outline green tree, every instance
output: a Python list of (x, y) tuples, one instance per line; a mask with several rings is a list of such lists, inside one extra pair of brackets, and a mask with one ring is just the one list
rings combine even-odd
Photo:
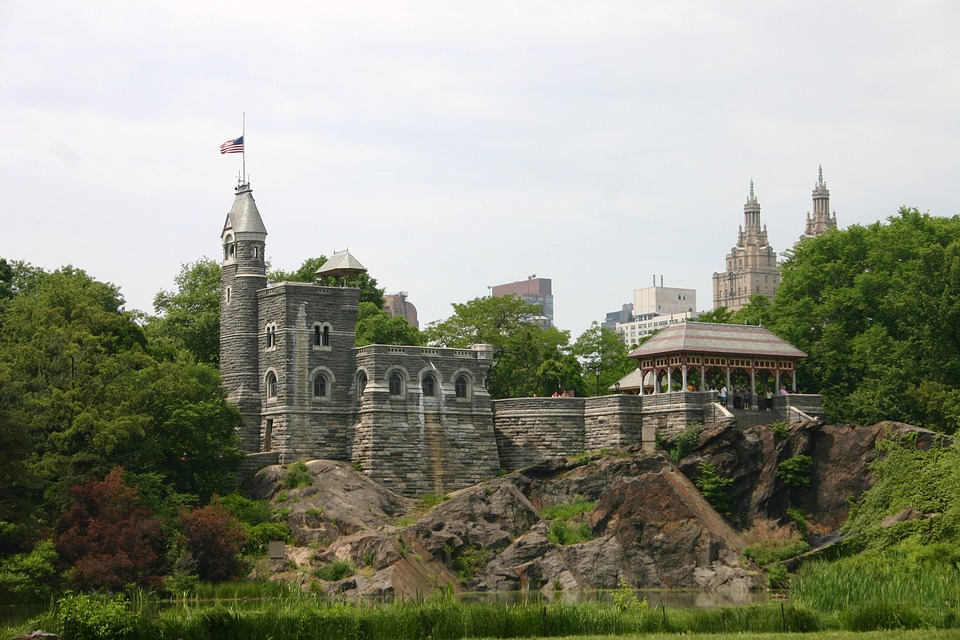
[(357, 347), (372, 344), (405, 345), (418, 345), (423, 344), (423, 339), (419, 330), (407, 323), (405, 319), (399, 316), (390, 316), (388, 312), (371, 302), (361, 302), (359, 306), (358, 317), (356, 328), (356, 343)]
[(166, 350), (168, 356), (180, 349), (186, 349), (199, 362), (215, 365), (219, 363), (219, 337), (221, 268), (218, 262), (204, 258), (195, 262), (183, 265), (175, 280), (177, 287), (175, 291), (161, 291), (154, 297), (154, 309), (161, 316), (148, 322), (147, 329), (155, 353)]
[[(430, 323), (423, 332), (428, 344), (446, 347), (466, 348), (473, 344), (486, 343), (494, 347), (494, 363), (487, 377), (487, 386), (493, 398), (500, 398), (548, 394), (558, 389), (554, 385), (558, 383), (556, 372), (563, 368), (570, 369), (570, 362), (564, 363), (569, 341), (569, 334), (554, 327), (542, 328), (531, 323), (530, 319), (539, 314), (539, 306), (527, 304), (517, 296), (475, 298), (467, 303), (453, 303), (454, 313), (449, 319)], [(549, 361), (558, 361), (557, 366), (544, 365)]]
[(960, 417), (960, 291), (960, 217), (938, 218), (905, 207), (885, 223), (851, 227), (802, 241), (782, 267), (782, 282), (763, 324), (808, 354), (797, 371), (801, 388), (822, 392), (826, 410), (831, 419), (859, 423), (890, 419), (917, 423), (950, 433), (956, 431)]
[[(177, 490), (197, 495), (229, 489), (239, 457), (234, 429), (239, 419), (235, 411), (226, 404), (217, 371), (210, 366), (188, 362), (158, 362), (145, 352), (145, 339), (132, 314), (122, 310), (123, 300), (113, 286), (98, 282), (70, 267), (38, 277), (35, 285), (17, 294), (11, 301), (0, 326), (0, 378), (10, 383), (1, 386), (4, 405), (0, 409), (0, 438), (8, 437), (18, 443), (27, 438), (29, 456), (11, 455), (10, 473), (21, 473), (13, 482), (12, 502), (0, 502), (4, 509), (14, 508), (21, 492), (44, 491), (49, 506), (55, 506), (69, 487), (106, 474), (113, 466), (123, 466), (133, 473), (156, 473)], [(33, 497), (34, 506), (44, 506), (39, 497)]]
[(594, 321), (588, 329), (578, 337), (572, 348), (572, 354), (578, 357), (587, 376), (592, 376), (595, 387), (590, 391), (598, 395), (603, 395), (607, 393), (608, 388), (636, 367), (636, 363), (629, 358), (627, 349), (615, 332), (604, 328)]
[(726, 307), (720, 307), (699, 314), (697, 321), (707, 323), (714, 323), (729, 324), (733, 323), (734, 312)]

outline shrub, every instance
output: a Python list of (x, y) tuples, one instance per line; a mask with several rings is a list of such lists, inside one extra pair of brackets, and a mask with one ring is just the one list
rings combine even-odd
[(596, 501), (587, 501), (580, 498), (570, 502), (553, 505), (543, 508), (540, 516), (544, 519), (570, 519), (593, 510), (596, 506)]
[(332, 582), (341, 580), (354, 574), (354, 569), (350, 563), (342, 560), (336, 560), (318, 569), (314, 573), (315, 576), (323, 580)]
[(56, 567), (59, 558), (52, 541), (41, 541), (28, 553), (16, 554), (0, 562), (0, 603), (35, 603), (48, 602), (52, 594), (52, 583), (57, 574)]
[(812, 457), (800, 454), (792, 457), (781, 462), (778, 466), (777, 475), (786, 485), (797, 487), (807, 486), (811, 480), (809, 476), (812, 465)]
[(547, 537), (552, 543), (563, 545), (575, 544), (592, 540), (594, 536), (591, 528), (588, 522), (583, 521), (578, 524), (574, 524), (565, 520), (554, 520), (548, 532)]
[(789, 436), (789, 430), (788, 423), (784, 421), (773, 422), (769, 427), (775, 438), (780, 439), (787, 439)]
[(215, 502), (201, 508), (192, 510), (181, 509), (178, 519), (184, 546), (195, 562), (197, 573), (202, 580), (219, 581), (236, 577), (245, 570), (239, 555), (247, 538), (247, 534), (242, 526), (222, 504)]
[(693, 482), (715, 510), (721, 513), (730, 513), (733, 507), (733, 500), (729, 490), (733, 480), (719, 474), (715, 466), (707, 461), (698, 463), (698, 475)]
[(781, 526), (772, 520), (764, 518), (756, 518), (748, 531), (744, 532), (743, 537), (748, 544), (743, 553), (747, 557), (760, 566), (764, 566), (794, 557), (809, 550), (809, 544), (802, 540), (796, 528), (792, 523), (786, 526)]
[(70, 566), (69, 578), (76, 587), (86, 590), (105, 589), (120, 590), (130, 583), (149, 587), (158, 586), (166, 534), (160, 520), (142, 504), (138, 489), (124, 485), (122, 468), (112, 470), (102, 481), (91, 481), (71, 489), (74, 499), (74, 503), (58, 523), (56, 545), (62, 560)]
[(243, 550), (247, 553), (258, 554), (265, 553), (269, 546), (269, 542), (273, 540), (281, 540), (288, 543), (291, 539), (291, 534), (289, 526), (285, 523), (263, 522), (253, 526), (245, 527), (247, 535), (246, 543)]
[(489, 558), (489, 554), (488, 550), (478, 545), (467, 545), (461, 552), (451, 563), (451, 567), (458, 579), (462, 582), (466, 582), (476, 574), (478, 570), (485, 566)]
[(282, 481), (284, 486), (288, 489), (293, 489), (310, 486), (314, 480), (304, 461), (298, 461), (290, 465)]
[(251, 525), (273, 521), (273, 511), (269, 502), (260, 500), (252, 500), (238, 494), (230, 494), (220, 498), (220, 503), (230, 511), (237, 519), (246, 524)]
[(124, 640), (138, 637), (137, 630), (138, 618), (131, 609), (129, 601), (122, 595), (117, 595), (111, 598), (104, 596), (68, 593), (57, 602), (57, 617), (62, 629), (62, 637), (74, 640)]
[(680, 461), (696, 449), (699, 443), (699, 436), (703, 426), (696, 424), (692, 424), (674, 437), (668, 449), (671, 459), (675, 464), (679, 465)]

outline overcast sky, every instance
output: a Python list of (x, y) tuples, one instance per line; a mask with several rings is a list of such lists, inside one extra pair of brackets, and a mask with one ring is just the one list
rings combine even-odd
[(0, 0), (0, 256), (52, 269), (69, 263), (120, 287), (129, 307), (151, 312), (156, 291), (170, 289), (182, 263), (220, 256), (219, 236), (241, 165), (241, 155), (219, 155), (219, 143), (241, 134), (241, 113), (246, 112), (246, 167), (267, 230), (267, 257), (276, 268), (295, 269), (305, 258), (348, 247), (388, 292), (408, 291), (423, 324), (450, 316), (451, 304), (487, 294), (487, 287), (535, 275), (553, 279), (556, 323), (576, 336), (662, 273), (665, 285), (696, 288), (699, 309), (712, 307), (712, 277), (735, 241), (752, 178), (774, 250), (785, 251), (802, 233), (820, 163), (841, 227), (884, 220), (905, 204), (941, 217), (960, 214), (960, 2), (946, 1), (715, 2), (567, 1), (402, 2), (90, 1)]

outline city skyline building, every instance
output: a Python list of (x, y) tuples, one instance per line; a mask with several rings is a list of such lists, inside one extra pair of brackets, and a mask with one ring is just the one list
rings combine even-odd
[(538, 278), (535, 273), (526, 279), (509, 283), (502, 284), (489, 287), (492, 296), (497, 297), (512, 295), (519, 297), (526, 303), (539, 306), (543, 319), (541, 323), (545, 326), (555, 326), (554, 319), (554, 303), (552, 291), (552, 280), (548, 278)]
[(780, 282), (780, 276), (776, 251), (769, 244), (766, 226), (761, 223), (761, 208), (755, 193), (753, 180), (751, 180), (748, 198), (744, 206), (744, 222), (739, 228), (737, 242), (726, 256), (726, 272), (714, 272), (713, 277), (713, 309), (725, 307), (732, 311), (739, 310), (748, 304), (752, 295), (762, 295), (772, 298)]

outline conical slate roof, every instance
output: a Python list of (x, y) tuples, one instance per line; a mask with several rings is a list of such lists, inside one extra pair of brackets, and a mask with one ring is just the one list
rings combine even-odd
[(249, 184), (243, 184), (237, 187), (235, 200), (225, 222), (224, 231), (231, 228), (235, 234), (245, 233), (268, 234), (253, 197)]
[(336, 278), (363, 273), (367, 271), (365, 267), (347, 250), (336, 252), (316, 271), (317, 275), (324, 276), (331, 276)]

